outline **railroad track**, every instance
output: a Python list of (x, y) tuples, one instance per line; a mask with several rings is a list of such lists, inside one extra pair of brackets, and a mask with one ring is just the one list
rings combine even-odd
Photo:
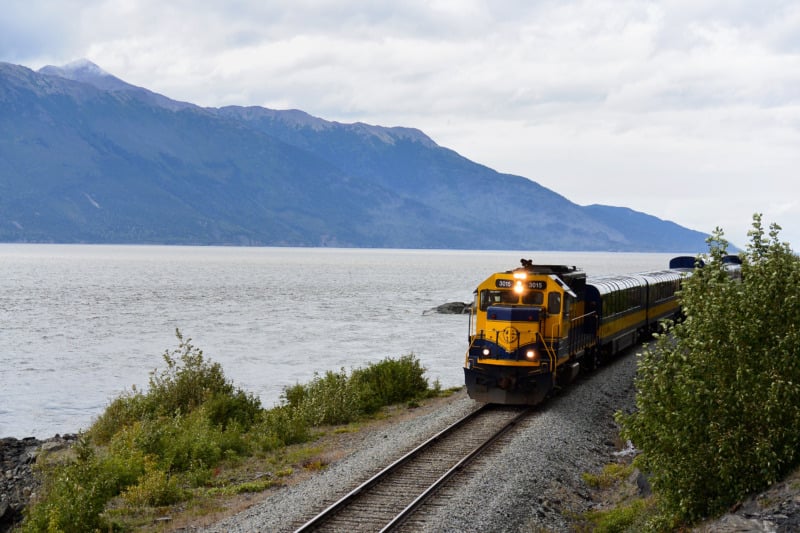
[(316, 531), (342, 531), (347, 533), (389, 531), (398, 527), (427, 499), (455, 473), (530, 413), (531, 409), (511, 406), (486, 405), (468, 415), (428, 440), (378, 473), (296, 530), (296, 533)]

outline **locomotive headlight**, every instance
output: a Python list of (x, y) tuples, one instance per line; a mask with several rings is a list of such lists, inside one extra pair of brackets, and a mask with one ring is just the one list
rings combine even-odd
[(538, 359), (537, 354), (535, 350), (531, 349), (528, 349), (526, 353), (526, 357), (527, 359), (533, 361)]
[(523, 271), (518, 271), (513, 273), (513, 275), (514, 279), (525, 280), (527, 277), (527, 273)]
[(524, 287), (522, 281), (517, 280), (514, 286), (514, 292), (518, 294), (520, 294), (524, 292)]
[(487, 357), (492, 354), (489, 348), (483, 348), (482, 353), (483, 357)]

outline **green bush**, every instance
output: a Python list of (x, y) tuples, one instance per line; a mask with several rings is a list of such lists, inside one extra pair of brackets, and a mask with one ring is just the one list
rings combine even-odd
[(641, 355), (637, 378), (636, 412), (618, 417), (626, 436), (643, 452), (637, 460), (643, 469), (651, 472), (653, 485), (663, 503), (665, 512), (689, 523), (722, 512), (748, 494), (770, 485), (798, 463), (800, 444), (800, 259), (778, 238), (779, 226), (772, 225), (766, 238), (759, 214), (755, 216), (747, 251), (743, 254), (742, 281), (734, 280), (726, 273), (722, 260), (728, 246), (719, 228), (710, 240), (709, 261), (684, 282), (680, 299), (687, 319), (673, 327)]
[(34, 505), (26, 510), (26, 517), (21, 531), (30, 532), (53, 531), (68, 533), (78, 533), (107, 528), (101, 516), (107, 502), (127, 486), (134, 483), (143, 470), (143, 464), (136, 461), (128, 461), (124, 458), (106, 454), (100, 455), (83, 439), (76, 447), (77, 459), (72, 462), (46, 467), (42, 491), (46, 495)]
[(612, 509), (600, 511), (594, 511), (587, 513), (586, 517), (592, 525), (591, 530), (594, 533), (627, 533), (625, 532), (637, 533), (642, 531), (649, 530), (649, 522), (652, 512), (653, 505), (651, 500), (640, 499), (636, 499)]
[[(310, 440), (312, 435), (310, 426), (300, 412), (286, 405), (276, 407), (264, 413), (261, 423), (254, 426), (252, 433), (258, 436), (259, 448), (264, 451), (270, 451), (281, 447), (304, 442)], [(292, 389), (302, 389), (302, 386), (296, 385)]]
[(200, 350), (191, 344), (191, 339), (184, 339), (180, 331), (176, 329), (176, 336), (179, 342), (179, 347), (162, 355), (166, 369), (151, 372), (148, 391), (144, 393), (135, 388), (113, 400), (104, 412), (94, 423), (87, 434), (96, 444), (107, 444), (115, 433), (137, 421), (155, 420), (161, 417), (174, 417), (189, 414), (203, 406), (209, 423), (224, 428), (233, 423), (246, 429), (260, 417), (262, 412), (260, 399), (237, 388), (224, 376), (221, 364), (207, 361)]
[(204, 407), (207, 411), (209, 421), (213, 424), (225, 428), (231, 425), (236, 425), (244, 429), (249, 428), (260, 416), (262, 411), (259, 399), (238, 389), (227, 394), (215, 393), (206, 400)]
[[(176, 330), (179, 347), (162, 355), (167, 368), (151, 373), (148, 391), (134, 389), (114, 399), (92, 426), (77, 448), (77, 459), (47, 467), (41, 498), (27, 510), (24, 531), (89, 531), (110, 529), (117, 526), (104, 522), (104, 510), (111, 499), (121, 496), (122, 501), (134, 507), (171, 505), (189, 496), (189, 489), (211, 482), (213, 469), (224, 461), (309, 440), (315, 425), (348, 423), (385, 405), (424, 395), (429, 391), (421, 365), (413, 356), (383, 361), (347, 375), (344, 371), (316, 375), (310, 383), (287, 388), (284, 392), (284, 403), (265, 411), (256, 397), (236, 388), (225, 377), (220, 364), (206, 361), (202, 353)], [(239, 490), (255, 490), (269, 485), (253, 482)]]
[(206, 361), (202, 351), (192, 345), (190, 339), (184, 339), (179, 330), (175, 330), (180, 346), (171, 352), (167, 351), (162, 355), (167, 367), (161, 371), (151, 373), (146, 401), (149, 413), (169, 416), (179, 413), (189, 413), (210, 401), (209, 412), (212, 422), (224, 426), (232, 420), (244, 425), (248, 425), (253, 422), (261, 410), (260, 400), (254, 396), (237, 389), (225, 376), (220, 363)]
[(121, 495), (125, 502), (134, 507), (156, 506), (167, 506), (184, 500), (185, 494), (178, 483), (177, 478), (158, 468), (151, 460), (146, 466), (144, 474), (140, 477), (137, 483), (126, 488)]
[(135, 389), (131, 392), (127, 392), (114, 399), (100, 416), (95, 421), (87, 433), (90, 440), (97, 444), (103, 445), (108, 443), (116, 433), (140, 420), (152, 416), (145, 396)]
[(426, 394), (429, 388), (428, 383), (424, 376), (425, 370), (419, 361), (412, 353), (396, 359), (388, 358), (381, 361), (353, 371), (352, 380), (355, 386), (360, 392), (360, 407), (363, 412), (368, 413), (375, 412), (383, 406), (409, 401)]
[(296, 385), (285, 390), (284, 396), (290, 408), (295, 410), (299, 417), (309, 425), (314, 426), (348, 423), (357, 419), (361, 414), (359, 402), (359, 392), (352, 380), (347, 375), (343, 368), (340, 372), (327, 371), (323, 376), (316, 374), (310, 383), (304, 385)]
[(349, 377), (343, 368), (340, 372), (327, 371), (323, 376), (316, 374), (310, 383), (303, 385), (298, 384), (284, 389), (283, 398), (287, 406), (297, 412), (299, 416), (312, 426), (320, 425), (349, 423), (364, 415), (373, 413), (382, 407), (429, 395), (431, 390), (424, 376), (424, 369), (415, 355), (411, 354), (396, 359), (387, 358), (379, 362), (369, 364), (366, 368), (355, 369)]
[(180, 347), (163, 355), (167, 369), (152, 373), (146, 394), (135, 389), (113, 400), (87, 433), (75, 461), (55, 465), (46, 470), (43, 497), (29, 508), (25, 526), (27, 531), (88, 531), (107, 528), (101, 515), (108, 501), (122, 493), (126, 501), (140, 505), (163, 505), (180, 500), (185, 494), (179, 483), (198, 483), (210, 478), (210, 469), (222, 460), (250, 453), (253, 443), (245, 431), (264, 416), (258, 399), (236, 388), (225, 377), (219, 364), (206, 361), (201, 352), (176, 331)]

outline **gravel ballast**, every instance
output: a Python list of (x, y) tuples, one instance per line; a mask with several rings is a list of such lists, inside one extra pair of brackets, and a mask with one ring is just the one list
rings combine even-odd
[[(632, 408), (634, 400), (633, 380), (637, 357), (631, 352), (561, 391), (538, 408), (534, 414), (456, 477), (431, 503), (425, 506), (408, 528), (415, 531), (569, 531), (571, 517), (592, 507), (588, 489), (580, 476), (585, 472), (598, 473), (613, 457), (618, 430), (612, 415), (619, 410)], [(263, 501), (214, 525), (198, 529), (210, 532), (292, 531), (346, 493), (410, 449), (477, 407), (462, 391), (434, 410), (358, 435), (359, 443), (356, 451), (329, 465), (327, 469), (297, 484), (280, 489)]]

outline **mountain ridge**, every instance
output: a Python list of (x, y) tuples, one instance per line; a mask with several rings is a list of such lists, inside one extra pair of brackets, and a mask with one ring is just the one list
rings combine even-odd
[(491, 249), (611, 250), (628, 251), (703, 251), (705, 234), (625, 208), (581, 206), (527, 178), (497, 172), (439, 145), (419, 129), (331, 122), (302, 111), (236, 106), (206, 108), (175, 100), (121, 80), (85, 59), (60, 67), (47, 66), (36, 72), (21, 66), (0, 63), (0, 168), (0, 242), (70, 242)]

